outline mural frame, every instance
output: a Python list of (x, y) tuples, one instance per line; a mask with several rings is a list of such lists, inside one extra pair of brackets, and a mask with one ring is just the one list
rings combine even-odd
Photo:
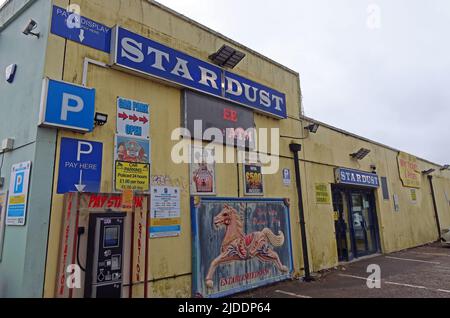
[[(257, 197), (243, 198), (217, 197), (211, 197), (191, 196), (191, 220), (192, 242), (192, 297), (199, 298), (217, 298), (224, 297), (253, 289), (286, 280), (291, 279), (294, 272), (294, 260), (292, 244), (292, 233), (290, 215), (291, 217), (289, 199), (275, 198), (261, 198)], [(288, 256), (288, 262), (281, 265), (287, 266), (288, 271), (276, 277), (271, 277), (241, 286), (233, 287), (223, 291), (215, 292), (206, 294), (201, 292), (204, 287), (201, 282), (203, 281), (205, 272), (202, 272), (201, 265), (200, 233), (199, 220), (199, 208), (202, 203), (218, 203), (223, 202), (227, 204), (254, 203), (259, 204), (264, 203), (283, 204), (285, 232), (285, 244), (286, 242), (285, 252)], [(245, 259), (245, 267), (247, 263), (253, 259)]]

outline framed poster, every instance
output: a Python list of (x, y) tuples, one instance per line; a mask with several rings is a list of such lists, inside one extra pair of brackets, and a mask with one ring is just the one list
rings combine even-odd
[(243, 169), (244, 191), (245, 196), (260, 196), (264, 195), (264, 187), (262, 170), (261, 165), (257, 164), (243, 164)]
[(216, 193), (215, 161), (214, 157), (214, 153), (213, 149), (208, 149), (201, 147), (194, 146), (191, 148), (190, 165), (190, 189), (191, 195), (215, 195)]
[(285, 199), (191, 197), (191, 208), (193, 246), (192, 283), (194, 296), (211, 298), (222, 297), (284, 280), (289, 279), (293, 271), (293, 261), (290, 228), (290, 216), (289, 207)]
[(0, 192), (0, 262), (2, 259), (3, 246), (4, 236), (5, 225), (6, 215), (7, 193), (8, 192)]

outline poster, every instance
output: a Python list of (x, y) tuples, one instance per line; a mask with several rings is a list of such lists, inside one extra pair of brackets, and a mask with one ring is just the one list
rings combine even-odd
[(215, 176), (215, 165), (213, 149), (207, 149), (200, 147), (193, 146), (191, 149), (190, 179), (191, 195), (215, 195), (216, 191)]
[(410, 189), (411, 200), (412, 204), (416, 204), (417, 202), (417, 194), (416, 189)]
[(146, 139), (142, 139), (125, 136), (116, 135), (115, 140), (115, 150), (114, 157), (115, 161), (121, 161), (139, 163), (150, 163), (151, 153), (150, 140)]
[(1, 192), (0, 195), (0, 262), (2, 259), (3, 246), (4, 236), (5, 224), (6, 216), (7, 192)]
[(7, 225), (11, 225), (24, 226), (26, 221), (26, 217), (28, 197), (28, 192), (30, 175), (31, 165), (31, 161), (20, 163), (12, 166), (10, 181), (9, 193), (7, 211), (7, 219), (6, 221)]
[(120, 161), (116, 161), (115, 168), (115, 185), (116, 191), (121, 191), (126, 189), (130, 189), (136, 191), (140, 191), (145, 192), (149, 191), (150, 168), (150, 164), (138, 163), (133, 163)]
[(259, 195), (263, 195), (264, 193), (263, 177), (262, 170), (261, 166), (256, 164), (244, 164), (244, 187), (245, 195), (251, 196), (252, 195), (256, 196)]
[(179, 236), (181, 232), (180, 196), (180, 188), (175, 187), (154, 186), (151, 190), (151, 208), (150, 215), (151, 219), (150, 230), (150, 237), (153, 238)]
[(316, 203), (319, 204), (329, 204), (331, 203), (330, 194), (328, 187), (328, 184), (324, 183), (316, 183), (315, 186), (315, 191)]
[(289, 207), (284, 199), (228, 198), (193, 197), (191, 204), (193, 243), (193, 296), (198, 297), (222, 297), (291, 278), (293, 270), (293, 263), (291, 243)]
[(118, 96), (117, 101), (117, 116), (116, 120), (117, 126), (117, 134), (124, 136), (131, 137), (137, 137), (145, 139), (149, 139), (150, 123), (150, 106), (145, 103), (124, 98)]
[(399, 173), (404, 187), (421, 188), (421, 173), (417, 161), (416, 157), (415, 157), (406, 153), (399, 152), (398, 159)]

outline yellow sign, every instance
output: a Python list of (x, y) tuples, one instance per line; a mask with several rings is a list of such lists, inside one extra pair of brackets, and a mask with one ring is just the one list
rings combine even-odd
[(131, 190), (140, 191), (149, 191), (150, 164), (140, 163), (134, 163), (128, 162), (116, 161), (115, 170), (115, 188), (119, 191), (127, 189)]
[(406, 187), (419, 188), (421, 187), (421, 174), (417, 163), (417, 159), (413, 156), (401, 152), (398, 156), (398, 161), (400, 177), (404, 186)]
[(133, 208), (133, 204), (134, 196), (133, 190), (129, 189), (124, 189), (122, 193), (122, 211), (127, 212), (132, 212)]
[(410, 190), (411, 194), (411, 199), (413, 203), (416, 203), (417, 201), (417, 194), (415, 189), (412, 189)]
[(339, 220), (339, 212), (338, 211), (334, 211), (334, 220), (337, 221)]
[(329, 190), (328, 189), (328, 184), (324, 183), (316, 183), (315, 186), (316, 203), (321, 204), (329, 204), (331, 203)]

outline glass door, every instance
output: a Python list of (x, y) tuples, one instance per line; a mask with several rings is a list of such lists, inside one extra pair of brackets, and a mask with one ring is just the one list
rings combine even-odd
[(350, 194), (350, 200), (351, 222), (355, 256), (358, 257), (375, 253), (378, 249), (376, 228), (376, 216), (372, 198), (373, 194), (371, 192), (357, 191), (358, 192), (352, 191)]

